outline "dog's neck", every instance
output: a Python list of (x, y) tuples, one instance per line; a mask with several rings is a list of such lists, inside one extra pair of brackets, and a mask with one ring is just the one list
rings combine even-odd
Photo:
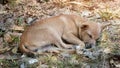
[(79, 39), (81, 39), (81, 35), (80, 32), (81, 34), (81, 30), (80, 26), (81, 28), (81, 23), (80, 19), (74, 18), (74, 21), (77, 28), (77, 35)]

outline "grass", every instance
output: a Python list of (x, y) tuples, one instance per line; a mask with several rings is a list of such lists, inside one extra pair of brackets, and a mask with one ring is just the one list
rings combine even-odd
[(11, 36), (12, 38), (12, 42), (15, 43), (19, 43), (20, 39), (19, 37), (15, 36)]
[(3, 68), (18, 68), (19, 64), (18, 64), (17, 60), (11, 60), (13, 59), (9, 60), (5, 59), (0, 59), (0, 66)]
[(55, 68), (53, 67), (58, 68), (81, 68), (81, 67), (83, 63), (84, 62), (80, 62), (84, 60), (83, 56), (78, 55), (74, 54), (72, 54), (68, 57), (65, 57), (59, 54), (60, 55), (48, 54), (47, 55), (41, 56), (40, 55), (39, 59), (41, 63), (41, 65), (44, 64), (48, 66), (48, 68)]

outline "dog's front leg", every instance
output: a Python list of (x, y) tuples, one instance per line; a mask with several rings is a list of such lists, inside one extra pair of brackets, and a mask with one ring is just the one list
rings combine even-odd
[(71, 33), (66, 33), (64, 34), (63, 34), (62, 38), (66, 41), (72, 44), (79, 45), (80, 45), (80, 48), (83, 49), (85, 48), (85, 45), (83, 41), (82, 41), (74, 35)]

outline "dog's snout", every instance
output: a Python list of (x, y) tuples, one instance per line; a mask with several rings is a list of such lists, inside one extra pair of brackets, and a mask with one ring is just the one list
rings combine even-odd
[(91, 45), (87, 45), (86, 48), (87, 49), (92, 48), (92, 46)]
[(92, 48), (93, 44), (91, 43), (86, 43), (85, 46), (86, 49)]

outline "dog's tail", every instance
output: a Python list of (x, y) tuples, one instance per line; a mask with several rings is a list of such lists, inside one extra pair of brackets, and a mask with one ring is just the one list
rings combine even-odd
[(20, 43), (19, 48), (19, 50), (23, 53), (24, 53), (28, 55), (33, 55), (37, 54), (33, 51), (27, 48), (25, 45)]

